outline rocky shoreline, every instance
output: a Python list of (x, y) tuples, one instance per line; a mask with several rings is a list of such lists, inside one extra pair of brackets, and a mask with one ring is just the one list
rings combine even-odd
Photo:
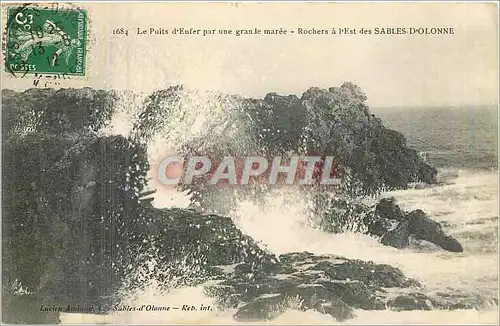
[[(49, 305), (120, 303), (120, 292), (140, 289), (145, 280), (154, 279), (168, 288), (176, 277), (176, 286), (204, 286), (206, 295), (215, 299), (221, 309), (237, 309), (233, 319), (243, 322), (274, 319), (290, 307), (302, 310), (313, 309), (341, 321), (354, 317), (354, 309), (383, 310), (467, 309), (481, 306), (481, 300), (459, 293), (429, 294), (417, 280), (409, 279), (396, 267), (335, 256), (321, 256), (306, 252), (289, 253), (279, 256), (262, 249), (256, 241), (239, 230), (231, 219), (222, 213), (205, 214), (223, 201), (231, 202), (232, 194), (221, 192), (213, 196), (213, 189), (191, 189), (193, 205), (201, 209), (155, 209), (147, 198), (147, 175), (150, 170), (147, 154), (148, 141), (167, 127), (170, 115), (182, 109), (181, 97), (185, 95), (182, 87), (172, 87), (148, 96), (129, 136), (104, 136), (100, 131), (111, 121), (119, 93), (88, 89), (3, 91), (3, 168), (8, 171), (3, 180), (3, 245), (4, 323), (54, 322), (57, 313), (40, 312), (40, 303)], [(307, 153), (319, 152), (337, 157), (345, 191), (341, 197), (319, 198), (317, 203), (319, 227), (330, 233), (344, 232), (346, 226), (361, 225), (365, 230), (355, 230), (380, 238), (382, 244), (405, 249), (411, 236), (433, 243), (448, 251), (461, 252), (463, 247), (422, 211), (403, 212), (392, 199), (384, 199), (372, 207), (360, 204), (355, 198), (366, 196), (376, 197), (384, 190), (407, 189), (412, 181), (435, 183), (437, 171), (421, 159), (415, 151), (406, 147), (404, 135), (383, 126), (381, 120), (370, 114), (364, 93), (355, 85), (348, 83), (329, 89), (310, 88), (300, 97), (269, 94), (263, 99), (244, 99), (237, 96), (221, 97), (226, 104), (226, 121), (215, 121), (217, 125), (231, 126), (227, 121), (239, 123), (232, 132), (263, 136), (244, 151), (262, 148), (269, 156), (301, 148)], [(191, 139), (179, 145), (179, 149), (210, 151), (215, 155), (230, 153), (241, 154), (239, 144), (209, 130), (205, 148), (200, 147), (199, 139)], [(236, 102), (243, 109), (229, 111)]]

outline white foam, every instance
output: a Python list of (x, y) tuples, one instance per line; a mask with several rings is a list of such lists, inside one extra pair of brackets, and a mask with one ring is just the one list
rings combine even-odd
[[(311, 227), (307, 220), (309, 206), (305, 196), (293, 190), (277, 192), (266, 197), (265, 205), (260, 205), (247, 201), (240, 201), (231, 216), (241, 229), (271, 251), (278, 254), (296, 251), (308, 251), (317, 254), (331, 254), (388, 264), (401, 268), (407, 276), (417, 278), (430, 289), (437, 290), (455, 289), (488, 297), (497, 297), (498, 287), (498, 180), (496, 172), (472, 173), (461, 170), (457, 179), (443, 186), (392, 192), (383, 196), (394, 196), (405, 210), (421, 208), (434, 219), (448, 223), (452, 227), (447, 230), (457, 237), (464, 244), (465, 252), (460, 254), (428, 250), (424, 252), (413, 249), (400, 250), (382, 245), (375, 238), (360, 234), (330, 234)], [(216, 139), (222, 130), (240, 130), (240, 127), (226, 128), (231, 119), (220, 119), (231, 108), (226, 104), (220, 105), (220, 99), (210, 94), (205, 96), (184, 94), (178, 107), (174, 108), (164, 126), (164, 132), (157, 134), (149, 144), (148, 155), (152, 164), (166, 155), (174, 154), (187, 141), (208, 133)], [(187, 312), (183, 311), (146, 313), (122, 312), (106, 316), (71, 314), (61, 314), (61, 322), (66, 323), (194, 324), (235, 324), (232, 315), (235, 310)], [(357, 317), (346, 322), (357, 324), (400, 324), (423, 323), (434, 324), (483, 323), (498, 324), (498, 306), (490, 310), (418, 311), (401, 312), (387, 311), (356, 311)], [(141, 293), (128, 296), (129, 304), (140, 305), (150, 303), (157, 305), (213, 305), (213, 301), (205, 296), (201, 287), (177, 289), (169, 293), (158, 293), (158, 287), (151, 285)], [(336, 322), (329, 316), (312, 311), (303, 312), (291, 309), (269, 323), (280, 324), (331, 324)], [(158, 187), (153, 204), (157, 207), (186, 207), (189, 203), (189, 196), (172, 188)], [(123, 123), (108, 132), (126, 134), (131, 124)], [(486, 219), (484, 223), (471, 226), (468, 222)], [(129, 113), (120, 113), (119, 120)]]
[[(238, 215), (234, 217), (243, 230), (265, 244), (268, 248), (277, 253), (306, 250), (319, 254), (332, 254), (390, 264), (401, 268), (408, 276), (417, 278), (424, 282), (428, 288), (439, 290), (459, 290), (495, 298), (497, 292), (498, 256), (494, 253), (480, 255), (466, 251), (461, 254), (442, 252), (418, 252), (410, 250), (399, 250), (381, 245), (376, 239), (358, 234), (328, 234), (309, 227), (304, 219), (307, 203), (299, 198), (291, 198), (293, 193), (288, 192), (280, 196), (272, 195), (265, 206), (252, 205), (248, 202), (241, 202), (237, 209)], [(483, 207), (474, 197), (473, 193), (485, 193), (485, 189), (493, 190), (497, 180), (490, 175), (477, 175), (479, 182), (474, 178), (466, 174), (459, 177), (454, 185), (430, 189), (401, 191), (392, 194), (408, 207), (421, 208), (432, 213), (441, 197), (466, 189), (469, 194), (468, 199), (450, 197), (446, 209), (450, 211), (451, 222), (459, 222), (457, 227), (465, 227), (462, 208), (468, 204), (482, 206), (475, 210), (492, 215), (496, 214), (496, 208), (488, 204)], [(498, 306), (492, 306), (490, 310), (418, 311), (397, 312), (393, 311), (356, 311), (357, 317), (343, 323), (350, 324), (459, 324), (469, 323), (498, 324)], [(71, 314), (61, 314), (61, 322), (66, 323), (186, 324), (236, 324), (232, 317), (234, 310), (227, 311), (169, 312), (140, 313), (134, 312), (121, 312), (106, 316)], [(203, 293), (202, 287), (177, 289), (170, 293), (158, 293), (158, 288), (152, 286), (130, 299), (129, 304), (182, 305), (213, 305), (212, 299), (206, 297)], [(291, 309), (267, 324), (336, 324), (335, 320), (330, 316), (313, 311), (304, 312)], [(487, 202), (494, 199), (495, 193), (490, 192), (483, 200)], [(426, 199), (415, 200), (421, 196)]]

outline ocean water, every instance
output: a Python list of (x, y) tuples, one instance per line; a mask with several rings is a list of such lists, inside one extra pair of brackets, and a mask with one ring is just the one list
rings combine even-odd
[[(422, 243), (414, 244), (409, 248), (401, 250), (381, 245), (377, 239), (362, 234), (329, 234), (310, 227), (306, 220), (308, 206), (302, 196), (293, 190), (283, 190), (268, 196), (265, 206), (258, 206), (250, 202), (239, 202), (231, 215), (236, 224), (264, 247), (277, 254), (295, 251), (308, 251), (318, 254), (325, 253), (389, 264), (401, 268), (407, 276), (417, 278), (425, 285), (426, 291), (461, 291), (477, 296), (486, 303), (486, 308), (480, 310), (426, 311), (369, 311), (357, 310), (355, 318), (344, 323), (349, 324), (462, 324), (467, 323), (498, 324), (498, 305), (494, 302), (498, 297), (498, 188), (497, 157), (497, 109), (487, 108), (432, 108), (420, 109), (395, 108), (373, 110), (387, 125), (407, 135), (409, 145), (427, 154), (428, 161), (438, 167), (444, 184), (434, 187), (391, 192), (381, 196), (394, 196), (405, 210), (420, 208), (436, 220), (442, 222), (446, 230), (464, 245), (464, 253), (450, 253)], [(234, 310), (219, 311), (175, 312), (121, 312), (110, 315), (72, 314), (60, 314), (61, 323), (195, 324), (236, 324), (232, 317)], [(162, 293), (153, 281), (143, 292), (125, 294), (125, 302), (133, 304), (174, 305), (194, 303), (214, 306), (212, 300), (204, 295), (201, 287), (183, 287)], [(338, 324), (332, 317), (312, 311), (301, 312), (292, 308), (278, 318), (266, 323), (271, 324)], [(158, 188), (153, 204), (157, 207), (184, 207), (190, 202), (186, 195), (167, 188)], [(162, 146), (151, 145), (150, 151), (151, 159), (172, 152), (172, 147), (162, 142)], [(126, 133), (127, 129), (120, 131), (115, 122), (113, 133)], [(208, 119), (208, 115), (198, 114), (194, 119)], [(122, 114), (115, 119), (125, 119), (126, 115)]]
[(387, 126), (405, 134), (409, 146), (424, 153), (433, 166), (441, 168), (457, 168), (484, 169), (497, 168), (498, 146), (498, 109), (494, 106), (478, 106), (474, 107), (440, 107), (418, 108), (373, 108), (371, 111), (383, 120)]

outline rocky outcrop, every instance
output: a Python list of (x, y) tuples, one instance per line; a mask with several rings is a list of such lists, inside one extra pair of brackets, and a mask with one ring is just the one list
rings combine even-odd
[(2, 90), (2, 137), (4, 141), (13, 136), (19, 136), (29, 133), (38, 132), (54, 134), (94, 134), (107, 123), (111, 117), (115, 107), (117, 97), (115, 91), (96, 90), (86, 87), (79, 89), (41, 89), (33, 88), (20, 93), (9, 90)]
[(410, 233), (414, 234), (417, 238), (428, 241), (439, 246), (444, 249), (453, 252), (463, 252), (463, 247), (456, 239), (446, 234), (439, 223), (430, 219), (421, 209), (416, 209), (405, 216), (409, 224), (408, 226)]
[[(3, 172), (3, 284), (19, 281), (31, 294), (11, 293), (5, 309), (16, 313), (27, 301), (60, 304), (114, 303), (120, 300), (116, 293), (121, 289), (139, 289), (148, 280), (155, 279), (162, 287), (202, 285), (209, 280), (213, 285), (205, 285), (206, 294), (215, 298), (221, 308), (237, 308), (234, 318), (239, 321), (261, 321), (275, 318), (288, 309), (315, 310), (341, 321), (353, 317), (355, 309), (424, 309), (423, 305), (411, 305), (411, 295), (421, 301), (428, 300), (417, 281), (409, 279), (398, 269), (391, 266), (333, 256), (320, 256), (305, 252), (284, 254), (278, 257), (262, 249), (256, 241), (241, 232), (230, 218), (186, 209), (156, 209), (141, 199), (146, 186), (149, 167), (146, 157), (146, 142), (164, 129), (173, 110), (184, 115), (180, 87), (153, 93), (145, 102), (129, 138), (120, 136), (105, 137), (99, 132), (110, 120), (116, 109), (117, 93), (90, 89), (28, 90), (22, 93), (2, 91)], [(241, 134), (255, 142), (243, 148), (263, 148), (266, 155), (277, 155), (304, 147), (307, 153), (319, 152), (336, 157), (339, 171), (346, 179), (346, 200), (332, 218), (332, 232), (343, 231), (342, 223), (363, 226), (364, 220), (373, 234), (384, 235), (392, 226), (392, 221), (409, 224), (399, 228), (450, 249), (459, 247), (423, 214), (402, 215), (392, 200), (380, 203), (375, 212), (360, 205), (352, 209), (349, 196), (372, 196), (384, 189), (400, 189), (415, 181), (432, 182), (436, 172), (407, 147), (403, 134), (384, 127), (381, 121), (370, 114), (364, 93), (355, 85), (347, 83), (327, 89), (311, 88), (300, 97), (271, 94), (260, 100), (244, 99), (238, 96), (224, 97), (208, 112), (225, 114), (225, 122), (238, 122), (233, 134)], [(206, 150), (239, 148), (231, 140), (240, 138), (222, 137), (229, 129), (220, 128), (218, 133), (207, 127)], [(29, 316), (27, 323), (39, 321), (36, 316)], [(179, 146), (198, 144), (192, 139)], [(212, 120), (212, 127), (227, 124)], [(398, 296), (388, 296), (391, 288)]]
[(388, 198), (382, 198), (376, 206), (375, 212), (381, 217), (391, 220), (401, 221), (405, 220), (405, 214), (397, 204), (395, 204), (395, 197), (390, 197)]
[(381, 242), (382, 244), (394, 247), (400, 249), (406, 248), (409, 244), (409, 239), (411, 234), (410, 223), (407, 221), (403, 221), (398, 224), (395, 228), (386, 232), (381, 238)]
[[(451, 236), (446, 234), (441, 224), (429, 218), (422, 210), (418, 209), (407, 213), (403, 212), (395, 202), (394, 198), (384, 198), (376, 206), (376, 211), (378, 214), (378, 221), (389, 220), (399, 221), (396, 227), (387, 231), (381, 238), (381, 243), (400, 249), (407, 247), (410, 242), (410, 236), (413, 235), (416, 239), (428, 241), (440, 247), (445, 250), (452, 252), (463, 252), (463, 248), (459, 241)], [(375, 235), (379, 235), (378, 231)]]
[(379, 265), (368, 262), (356, 261), (336, 256), (317, 256), (307, 252), (300, 252), (281, 255), (273, 270), (263, 274), (258, 272), (241, 275), (237, 271), (225, 276), (226, 280), (206, 288), (206, 293), (216, 298), (222, 307), (239, 307), (234, 319), (241, 321), (263, 321), (275, 318), (287, 309), (307, 310), (311, 309), (331, 315), (336, 319), (340, 321), (353, 317), (353, 308), (374, 309), (386, 309), (384, 304), (375, 292), (384, 286), (393, 287), (407, 287), (418, 284), (416, 281), (407, 279), (399, 270), (385, 265)]
[(451, 291), (447, 293), (440, 292), (428, 294), (422, 293), (421, 290), (404, 293), (400, 293), (393, 296), (386, 303), (388, 309), (397, 311), (430, 310), (439, 309), (444, 310), (467, 309), (479, 309), (491, 305), (498, 305), (498, 301), (495, 299), (490, 302), (486, 302), (485, 299), (475, 294), (468, 294), (458, 291)]
[(302, 310), (313, 310), (330, 315), (338, 321), (355, 317), (355, 309), (374, 310), (383, 310), (387, 309), (398, 310), (460, 309), (465, 305), (479, 307), (482, 303), (473, 297), (455, 293), (425, 293), (425, 288), (416, 280), (407, 278), (399, 269), (383, 264), (378, 264), (331, 255), (317, 255), (307, 252), (296, 252), (280, 255), (277, 262), (262, 269), (253, 268), (248, 264), (237, 265), (230, 271), (220, 274), (216, 283), (205, 286), (205, 294), (215, 299), (219, 309), (236, 308), (234, 319), (241, 322), (262, 322), (275, 319), (289, 309)]
[(360, 232), (379, 237), (382, 244), (401, 249), (408, 247), (410, 243), (410, 237), (430, 242), (450, 252), (462, 252), (463, 248), (457, 240), (446, 233), (442, 225), (428, 217), (422, 210), (415, 210), (407, 213), (397, 205), (394, 197), (383, 198), (376, 204), (370, 207), (358, 201), (337, 196), (327, 193), (319, 193), (314, 195), (315, 210), (314, 214), (316, 225), (324, 231), (332, 233), (353, 232)]

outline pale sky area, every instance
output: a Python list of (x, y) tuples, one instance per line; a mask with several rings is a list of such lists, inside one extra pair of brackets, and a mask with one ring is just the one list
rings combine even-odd
[[(373, 106), (479, 105), (498, 103), (498, 6), (492, 3), (275, 3), (268, 4), (246, 3), (236, 5), (227, 3), (99, 3), (78, 5), (88, 8), (91, 45), (88, 50), (87, 77), (83, 80), (68, 80), (61, 82), (61, 87), (84, 87), (123, 89), (147, 92), (177, 84), (185, 84), (194, 88), (209, 89), (255, 97), (261, 97), (270, 92), (299, 95), (311, 86), (325, 87), (338, 86), (345, 81), (351, 81), (359, 85), (368, 96), (368, 103)], [(323, 35), (209, 36), (137, 35), (135, 30), (149, 27), (169, 29), (178, 28), (227, 29), (311, 28), (326, 29), (346, 27), (370, 29), (392, 27), (416, 28), (451, 27), (455, 29), (455, 35)], [(2, 73), (3, 88), (22, 89), (31, 87), (34, 78), (15, 79)], [(129, 29), (129, 36), (112, 35), (112, 29), (122, 27)]]

